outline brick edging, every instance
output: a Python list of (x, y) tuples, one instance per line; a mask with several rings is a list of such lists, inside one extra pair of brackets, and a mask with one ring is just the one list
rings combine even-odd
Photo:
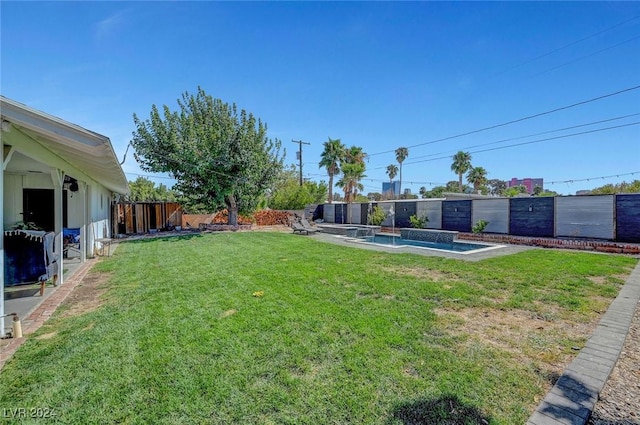
[(636, 255), (640, 254), (640, 244), (602, 241), (571, 239), (561, 239), (542, 237), (533, 237), (493, 234), (482, 234), (464, 233), (460, 232), (457, 239), (498, 243), (515, 244), (531, 246), (536, 246), (548, 248), (554, 248), (584, 250), (601, 252), (631, 254)]

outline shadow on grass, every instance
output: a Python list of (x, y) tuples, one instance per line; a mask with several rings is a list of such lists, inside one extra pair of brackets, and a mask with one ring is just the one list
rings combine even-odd
[(391, 424), (399, 422), (406, 425), (425, 425), (429, 424), (454, 425), (484, 425), (489, 424), (491, 418), (482, 414), (478, 408), (466, 404), (454, 395), (444, 395), (438, 398), (410, 402), (397, 406), (392, 413), (392, 418), (388, 423)]
[(118, 242), (135, 243), (146, 243), (158, 241), (164, 241), (173, 242), (187, 240), (202, 237), (202, 234), (198, 232), (198, 233), (179, 234), (171, 235), (161, 235), (145, 236), (140, 238), (130, 239), (125, 239)]

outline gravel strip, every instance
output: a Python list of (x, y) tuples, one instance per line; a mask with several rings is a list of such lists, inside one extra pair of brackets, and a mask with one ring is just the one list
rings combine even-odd
[(638, 304), (620, 356), (599, 397), (588, 423), (592, 425), (640, 425), (640, 304)]

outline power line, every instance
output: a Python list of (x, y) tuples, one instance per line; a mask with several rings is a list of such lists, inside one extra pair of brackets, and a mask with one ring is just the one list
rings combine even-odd
[[(627, 92), (639, 89), (640, 85), (617, 91), (586, 100), (532, 115), (502, 123), (455, 135), (409, 146), (407, 148), (412, 148), (432, 144), (465, 136), (501, 127), (535, 118), (557, 112), (568, 109), (614, 96)], [(371, 154), (368, 156), (374, 156), (388, 153), (395, 152), (395, 149)]]
[(611, 49), (635, 40), (640, 38), (640, 34), (636, 36), (626, 40), (604, 48), (583, 56), (576, 58), (572, 60), (556, 66), (545, 70), (535, 74), (531, 75), (531, 77), (536, 77), (542, 75), (546, 73), (560, 68), (571, 64), (595, 55), (597, 54)]
[[(635, 116), (640, 115), (640, 113), (635, 113), (622, 116), (601, 120), (557, 129), (517, 137), (509, 138), (491, 142), (461, 148), (458, 150), (465, 150), (502, 143), (517, 140), (553, 133), (570, 130), (572, 129), (594, 125), (624, 119)], [(445, 152), (440, 152), (414, 157), (412, 159), (417, 159), (431, 157), (445, 154)], [(385, 165), (371, 169), (381, 169), (386, 168)]]
[[(576, 133), (548, 138), (525, 142), (508, 145), (480, 150), (469, 152), (470, 153), (479, 153), (491, 151), (504, 149), (524, 145), (537, 143), (571, 137), (605, 131), (636, 125), (640, 124), (640, 120), (632, 123), (592, 130)], [(433, 161), (441, 159), (449, 159), (451, 156), (442, 156), (440, 157), (406, 163), (405, 165), (409, 165), (419, 163)]]
[(550, 55), (564, 49), (575, 45), (592, 38), (623, 25), (636, 19), (640, 18), (640, 15), (638, 15), (609, 27), (597, 32), (586, 36), (578, 40), (565, 45), (520, 63), (514, 66), (502, 71), (492, 75), (492, 77), (498, 76), (515, 69)]
[(586, 181), (603, 179), (616, 177), (618, 178), (622, 176), (627, 176), (631, 175), (640, 174), (640, 171), (633, 171), (635, 172), (630, 172), (622, 174), (619, 174), (604, 176), (593, 177), (577, 179), (573, 179), (561, 181), (544, 182), (545, 185), (563, 184), (579, 182)]

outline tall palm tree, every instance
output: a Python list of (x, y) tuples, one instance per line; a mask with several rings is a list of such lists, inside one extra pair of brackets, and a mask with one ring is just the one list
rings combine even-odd
[(408, 148), (404, 147), (400, 147), (395, 150), (396, 159), (400, 165), (399, 170), (399, 186), (400, 196), (402, 193), (402, 164), (404, 161), (408, 156)]
[(363, 150), (363, 148), (358, 146), (353, 145), (349, 148), (345, 150), (345, 158), (346, 162), (364, 164), (364, 160), (366, 159), (367, 155)]
[(342, 166), (342, 178), (337, 182), (337, 186), (343, 188), (345, 195), (345, 200), (348, 204), (347, 209), (347, 221), (351, 224), (351, 211), (350, 204), (355, 200), (358, 190), (363, 191), (364, 187), (360, 181), (363, 178), (367, 176), (364, 173), (366, 168), (364, 163), (344, 163)]
[(392, 194), (394, 194), (393, 187), (393, 180), (396, 176), (398, 173), (398, 168), (395, 164), (391, 164), (387, 166), (386, 172), (390, 179), (391, 187)]
[(459, 180), (459, 191), (462, 192), (463, 190), (463, 185), (462, 180), (465, 173), (471, 169), (471, 154), (468, 152), (459, 151), (452, 157), (453, 161), (451, 166), (451, 170), (458, 174)]
[(488, 180), (486, 175), (488, 174), (486, 169), (482, 167), (472, 167), (469, 171), (467, 175), (467, 181), (472, 184), (473, 184), (474, 192), (477, 192), (480, 188), (482, 186), (486, 184)]
[(340, 173), (340, 164), (344, 161), (345, 155), (345, 148), (340, 139), (331, 139), (330, 136), (328, 141), (324, 143), (324, 149), (321, 155), (321, 160), (319, 163), (319, 168), (326, 168), (329, 178), (328, 204), (333, 202), (333, 189), (334, 187), (333, 182), (334, 176)]

